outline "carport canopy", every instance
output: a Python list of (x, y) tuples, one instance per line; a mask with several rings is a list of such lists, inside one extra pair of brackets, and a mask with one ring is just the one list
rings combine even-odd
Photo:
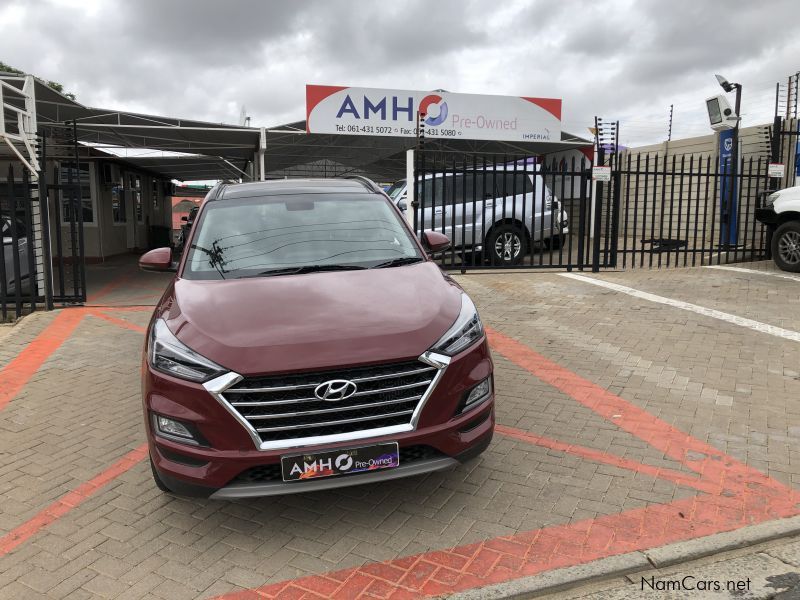
[[(256, 128), (99, 108), (87, 107), (56, 91), (36, 78), (34, 88), (37, 123), (40, 129), (74, 124), (79, 142), (105, 150), (135, 149), (155, 151), (159, 155), (125, 156), (124, 160), (172, 179), (183, 181), (298, 176), (338, 176), (350, 174), (364, 175), (379, 181), (392, 181), (406, 176), (406, 151), (417, 146), (416, 138), (322, 134), (307, 134), (305, 120), (269, 128)], [(426, 140), (426, 148), (457, 152), (496, 155), (499, 160), (504, 156), (539, 155), (592, 146), (591, 141), (563, 132), (559, 141), (513, 142), (458, 140)], [(22, 91), (24, 76), (0, 73), (0, 79)], [(21, 108), (25, 106), (25, 96), (6, 93), (5, 103)], [(259, 173), (263, 153), (264, 174)]]

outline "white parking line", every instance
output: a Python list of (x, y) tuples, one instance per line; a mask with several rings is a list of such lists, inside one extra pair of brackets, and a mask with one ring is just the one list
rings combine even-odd
[(561, 273), (561, 277), (566, 277), (629, 295), (638, 298), (657, 303), (666, 305), (723, 321), (759, 332), (764, 333), (792, 341), (800, 342), (800, 332), (786, 329), (706, 307), (642, 291), (625, 286), (581, 275), (570, 273)]
[(800, 276), (771, 271), (763, 271), (759, 270), (728, 266), (716, 265), (708, 265), (703, 268), (724, 270), (749, 274), (755, 274), (771, 276), (794, 281), (800, 282)]

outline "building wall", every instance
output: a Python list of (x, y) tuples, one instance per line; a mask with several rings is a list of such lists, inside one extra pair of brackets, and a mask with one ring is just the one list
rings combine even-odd
[[(81, 164), (88, 164), (88, 193), (91, 198), (92, 218), (85, 221), (83, 230), (84, 254), (89, 262), (101, 261), (116, 255), (149, 249), (158, 240), (152, 239), (150, 227), (154, 225), (170, 228), (172, 220), (170, 198), (165, 187), (166, 180), (128, 166), (113, 159), (92, 157), (79, 159)], [(63, 256), (73, 256), (72, 245), (79, 249), (78, 227), (71, 227), (64, 219), (63, 206), (59, 207), (58, 195), (54, 189), (49, 196), (49, 213), (52, 254), (57, 257), (59, 240)], [(113, 205), (115, 186), (124, 196), (126, 223), (115, 223)], [(47, 176), (49, 184), (57, 183), (56, 174), (61, 178), (63, 165), (69, 162), (47, 161)], [(22, 166), (17, 161), (0, 160), (0, 176), (5, 178), (9, 164), (13, 165), (16, 178), (21, 178)], [(112, 173), (115, 184), (104, 182), (101, 176), (104, 163), (112, 164)], [(137, 219), (136, 193), (141, 194), (141, 217)], [(140, 184), (136, 188), (137, 178)]]
[[(711, 134), (628, 149), (618, 155), (621, 168), (632, 173), (621, 180), (621, 208), (620, 223), (627, 223), (629, 236), (638, 240), (663, 237), (685, 239), (687, 225), (692, 238), (694, 225), (697, 220), (719, 223), (719, 188), (722, 178), (719, 174), (719, 133)], [(740, 192), (740, 211), (752, 213), (758, 202), (757, 189), (764, 189), (769, 150), (765, 134), (769, 125), (761, 125), (740, 129), (740, 139), (742, 174), (754, 176), (746, 178)], [(697, 237), (711, 244), (720, 234), (707, 229), (705, 234), (700, 230)], [(649, 172), (651, 176), (645, 177), (644, 172)]]

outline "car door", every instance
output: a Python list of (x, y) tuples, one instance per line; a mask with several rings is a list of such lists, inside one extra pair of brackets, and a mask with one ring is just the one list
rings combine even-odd
[(418, 201), (422, 224), (422, 230), (431, 230), (442, 231), (442, 183), (441, 179), (438, 175), (434, 175), (416, 183), (418, 187), (416, 197)]

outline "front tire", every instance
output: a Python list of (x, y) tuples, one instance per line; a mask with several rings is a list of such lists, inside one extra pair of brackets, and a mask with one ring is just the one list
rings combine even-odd
[(491, 264), (499, 266), (511, 266), (520, 264), (526, 252), (527, 242), (526, 236), (524, 231), (520, 226), (512, 224), (502, 224), (493, 228), (487, 240), (485, 250), (489, 255)]
[(796, 273), (800, 272), (800, 222), (796, 221), (790, 221), (779, 226), (773, 235), (771, 247), (773, 259), (775, 263), (781, 270)]

